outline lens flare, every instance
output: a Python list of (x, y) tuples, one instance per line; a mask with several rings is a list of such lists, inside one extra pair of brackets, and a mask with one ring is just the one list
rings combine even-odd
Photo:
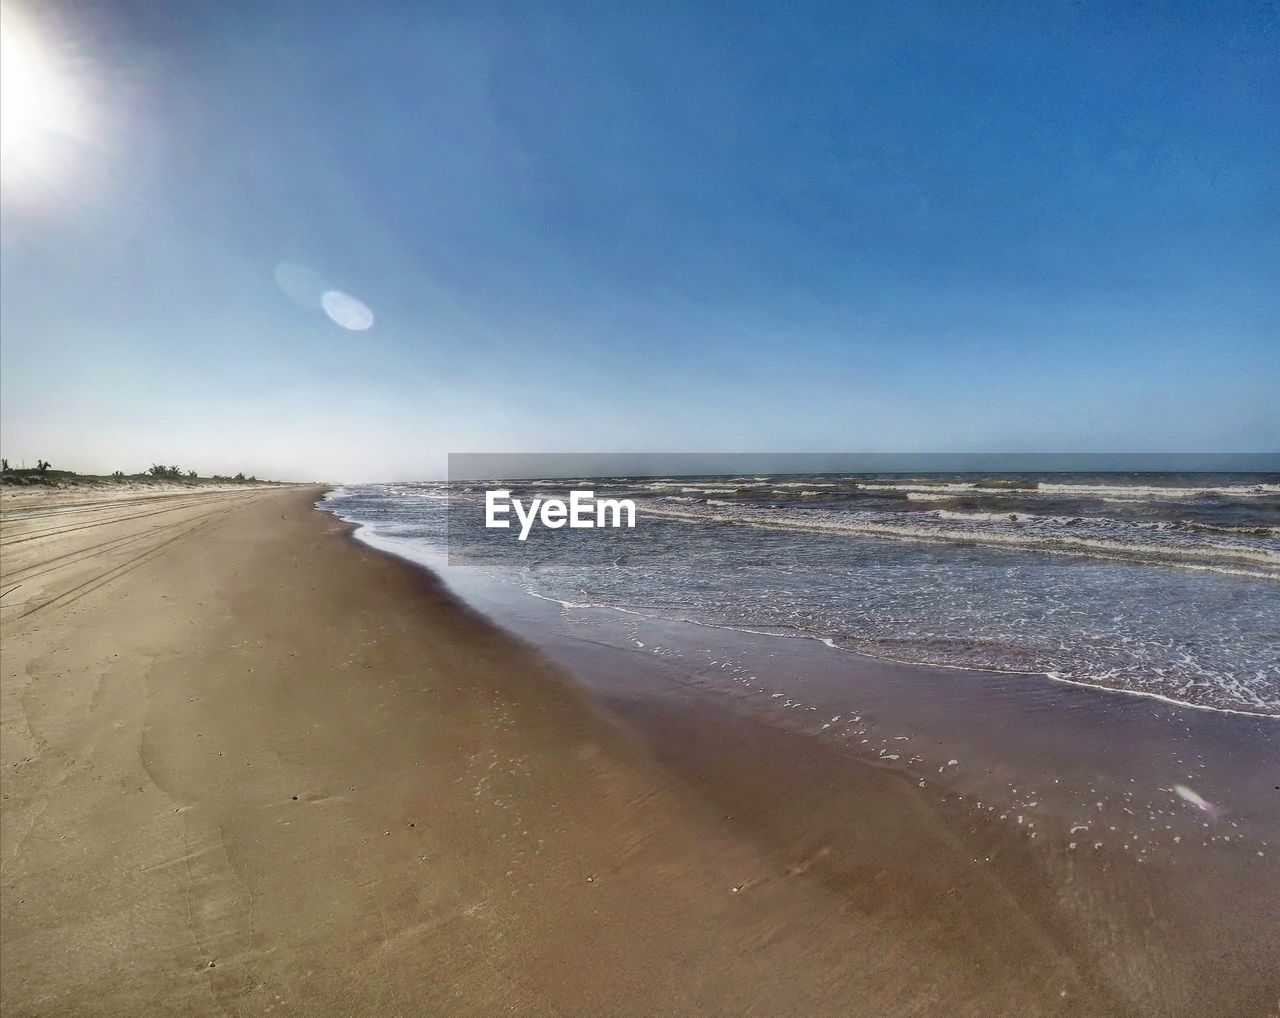
[(374, 323), (374, 314), (361, 300), (341, 291), (329, 290), (322, 295), (321, 302), (324, 312), (337, 324), (351, 331), (363, 331), (369, 329)]

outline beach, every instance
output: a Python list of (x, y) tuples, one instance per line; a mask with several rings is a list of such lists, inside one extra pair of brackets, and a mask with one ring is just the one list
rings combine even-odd
[[(1200, 712), (1211, 766), (1256, 775), (1232, 828), (1213, 829), (1203, 855), (1138, 854), (1125, 843), (1079, 853), (981, 807), (981, 785), (925, 780), (791, 723), (775, 725), (683, 667), (659, 667), (607, 639), (558, 652), (535, 644), (543, 626), (501, 628), (422, 569), (354, 540), (351, 525), (313, 508), (325, 488), (296, 487), (145, 496), (104, 505), (6, 506), (3, 540), (3, 807), (0, 813), (0, 984), (5, 1014), (496, 1014), (1273, 1014), (1278, 1002), (1273, 825), (1269, 720)], [(992, 787), (1047, 758), (1067, 777), (1073, 746), (1036, 741), (1098, 692), (1050, 683), (1019, 724), (979, 725), (1005, 697), (998, 677), (926, 715), (928, 678), (911, 671), (874, 708), (923, 715), (921, 733), (954, 727), (1003, 766)], [(1115, 711), (1074, 760), (1155, 745), (1168, 721)], [(796, 672), (822, 671), (789, 646)]]
[(0, 309), (0, 1016), (760, 1016), (764, 1018), (1280, 1018), (1280, 317), (1274, 266), (1280, 263), (1280, 23), (1274, 2), (1205, 5), (705, 4), (105, 4), (1, 0)]

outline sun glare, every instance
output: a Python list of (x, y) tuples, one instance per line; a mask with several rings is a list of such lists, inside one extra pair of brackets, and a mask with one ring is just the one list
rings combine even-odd
[(5, 184), (34, 182), (52, 172), (69, 155), (65, 150), (82, 136), (81, 104), (76, 93), (72, 76), (54, 48), (47, 45), (27, 21), (7, 8), (0, 8), (0, 154)]

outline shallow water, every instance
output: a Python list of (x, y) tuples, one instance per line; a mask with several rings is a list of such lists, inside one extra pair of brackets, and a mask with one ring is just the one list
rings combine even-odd
[(482, 485), (436, 483), (354, 486), (336, 490), (323, 505), (387, 542), (472, 563), (526, 592), (570, 609), (600, 608), (649, 619), (800, 637), (890, 660), (956, 667), (1047, 674), (1062, 680), (1168, 699), (1197, 707), (1280, 716), (1280, 484), (1265, 475), (1055, 475), (1051, 477), (1006, 476), (681, 478), (541, 481), (512, 486), (515, 494), (560, 494), (574, 486), (637, 500), (639, 524), (631, 531), (542, 531), (520, 546), (483, 527)]

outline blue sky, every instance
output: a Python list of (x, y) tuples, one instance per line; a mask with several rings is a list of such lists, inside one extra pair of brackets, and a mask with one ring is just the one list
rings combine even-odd
[[(56, 173), (6, 179), (3, 199), (0, 409), (4, 454), (87, 470), (138, 469), (155, 460), (275, 476), (368, 479), (438, 475), (447, 451), (718, 450), (765, 451), (1275, 451), (1280, 443), (1280, 19), (1273, 5), (975, 4), (343, 4), (110, 4), (11, 8), (81, 98), (83, 131), (58, 143)], [(352, 332), (282, 293), (274, 272), (281, 263), (300, 265), (374, 310), (373, 328)]]

